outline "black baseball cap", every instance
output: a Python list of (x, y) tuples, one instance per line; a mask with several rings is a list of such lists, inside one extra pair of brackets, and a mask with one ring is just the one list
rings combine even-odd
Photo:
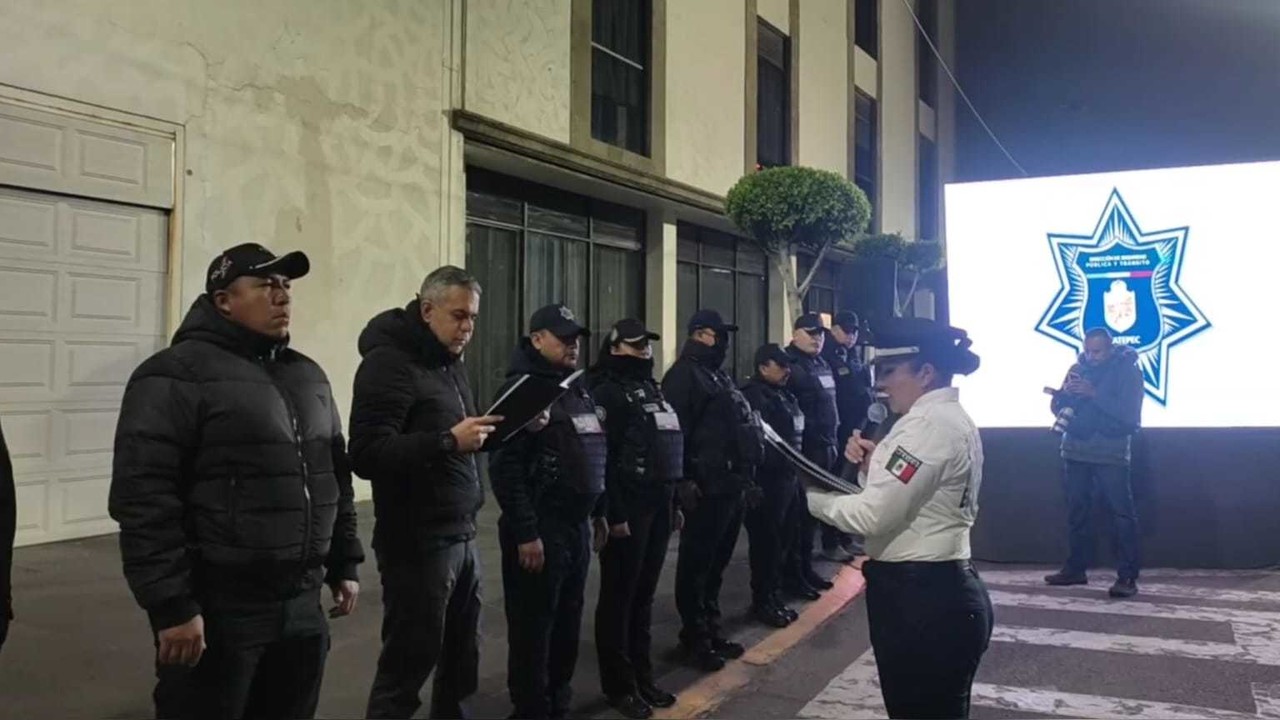
[(806, 313), (797, 318), (793, 325), (793, 330), (803, 330), (807, 332), (811, 332), (824, 329), (824, 325), (820, 316), (816, 313)]
[(638, 319), (627, 318), (618, 321), (613, 327), (609, 337), (610, 344), (615, 345), (621, 342), (636, 343), (644, 340), (655, 341), (660, 340), (660, 335), (651, 331)]
[(710, 329), (720, 332), (737, 332), (738, 326), (725, 323), (719, 312), (711, 309), (702, 309), (695, 312), (688, 322), (688, 332), (691, 334), (700, 329)]
[(569, 338), (581, 336), (589, 337), (591, 332), (578, 323), (574, 314), (567, 306), (558, 303), (545, 306), (534, 312), (530, 319), (529, 328), (530, 333), (545, 330), (560, 338)]
[(771, 360), (782, 366), (791, 366), (794, 362), (793, 358), (787, 353), (776, 343), (769, 343), (763, 345), (756, 350), (754, 357), (754, 364), (756, 368), (766, 364)]
[(210, 293), (225, 289), (239, 277), (268, 277), (272, 275), (281, 275), (290, 279), (302, 278), (309, 273), (310, 265), (308, 257), (302, 251), (293, 251), (278, 257), (261, 245), (253, 243), (245, 243), (226, 250), (211, 262), (206, 277), (206, 292)]
[(860, 328), (861, 324), (859, 316), (854, 311), (845, 310), (837, 313), (834, 318), (833, 325), (838, 326), (847, 333), (852, 333), (857, 332)]

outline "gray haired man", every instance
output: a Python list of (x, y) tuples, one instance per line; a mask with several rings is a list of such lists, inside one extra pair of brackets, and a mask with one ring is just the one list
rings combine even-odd
[(369, 718), (409, 718), (420, 707), (419, 691), (434, 669), (431, 717), (465, 717), (464, 701), (477, 689), (481, 598), (475, 518), (484, 498), (474, 458), (499, 418), (477, 417), (461, 357), (474, 333), (482, 290), (476, 279), (458, 267), (444, 266), (427, 275), (418, 296), (404, 308), (389, 310), (374, 317), (358, 339), (363, 359), (356, 376), (350, 426), (352, 463), (356, 474), (372, 482), (376, 523), (373, 538), (384, 594), (383, 645), (367, 709)]

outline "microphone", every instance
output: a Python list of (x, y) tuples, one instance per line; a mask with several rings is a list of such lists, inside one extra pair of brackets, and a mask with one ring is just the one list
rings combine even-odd
[[(867, 416), (860, 428), (862, 437), (867, 437), (875, 433), (878, 428), (888, 417), (888, 409), (882, 402), (876, 402), (868, 408)], [(860, 463), (851, 463), (845, 460), (841, 475), (841, 479), (858, 486), (858, 476), (860, 469)], [(843, 459), (843, 448), (840, 448), (841, 455)]]

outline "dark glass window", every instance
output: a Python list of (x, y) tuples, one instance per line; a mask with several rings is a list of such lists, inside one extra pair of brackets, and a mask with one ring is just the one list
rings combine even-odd
[(788, 38), (764, 22), (760, 22), (758, 32), (757, 159), (760, 166), (771, 167), (790, 164), (790, 113), (791, 101), (790, 78), (790, 43)]
[[(917, 33), (916, 37), (919, 98), (932, 107), (937, 107), (938, 77), (938, 66), (936, 57), (928, 42)], [(936, 47), (938, 40), (937, 28), (938, 22), (938, 9), (937, 0), (918, 0), (917, 15), (924, 30), (924, 34)]]
[(872, 205), (872, 225), (878, 228), (879, 218), (879, 206), (877, 189), (878, 161), (878, 130), (876, 101), (858, 90), (855, 97), (855, 184), (865, 192)]
[(753, 373), (752, 361), (755, 350), (766, 341), (768, 315), (767, 260), (764, 253), (746, 241), (733, 236), (687, 223), (679, 223), (678, 228), (677, 305), (679, 327), (683, 328), (696, 309), (708, 308), (716, 310), (729, 322), (739, 326), (725, 369), (736, 379), (744, 380)]
[(649, 0), (594, 0), (592, 15), (592, 136), (601, 141), (644, 155), (648, 154), (650, 31), (651, 18)]
[(919, 135), (918, 165), (918, 238), (932, 240), (939, 240), (939, 225), (940, 207), (938, 155), (935, 143), (923, 135)]
[(855, 0), (855, 44), (873, 58), (878, 57), (879, 5), (880, 0)]
[[(841, 269), (841, 265), (828, 257), (819, 268), (804, 299), (804, 311), (826, 314), (831, 320), (839, 309), (838, 284)], [(812, 268), (813, 256), (801, 253), (797, 257), (797, 282), (803, 282)]]
[(503, 381), (515, 342), (527, 332), (527, 316), (542, 305), (559, 302), (573, 309), (581, 323), (592, 329), (595, 340), (583, 340), (581, 367), (593, 362), (601, 338), (612, 324), (623, 317), (643, 318), (643, 212), (598, 201), (474, 168), (467, 168), (467, 268), (482, 284), (481, 317), (466, 359), (477, 404), (486, 408)]

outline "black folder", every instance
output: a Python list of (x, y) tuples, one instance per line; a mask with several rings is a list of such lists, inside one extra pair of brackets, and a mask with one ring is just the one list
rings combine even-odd
[(484, 414), (489, 415), (498, 415), (504, 418), (495, 428), (492, 444), (498, 444), (508, 441), (550, 407), (585, 371), (580, 369), (558, 383), (548, 378), (526, 374), (518, 378), (493, 404)]

